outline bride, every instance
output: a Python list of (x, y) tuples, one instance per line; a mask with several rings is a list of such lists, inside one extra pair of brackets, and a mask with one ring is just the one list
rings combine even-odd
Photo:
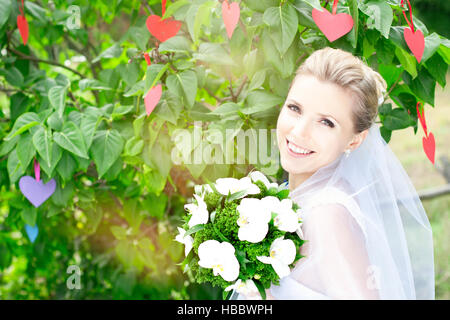
[[(386, 90), (386, 83), (382, 77), (358, 58), (340, 49), (324, 48), (313, 53), (298, 69), (277, 121), (277, 140), (283, 169), (289, 173), (290, 197), (300, 205), (302, 222), (301, 233), (306, 242), (299, 251), (304, 257), (297, 262), (290, 275), (281, 279), (279, 285), (273, 285), (266, 291), (268, 299), (434, 299), (434, 271), (432, 233), (428, 219), (415, 189), (400, 163), (381, 136), (379, 128), (375, 122), (378, 107), (383, 101), (383, 94)], [(257, 299), (262, 297), (233, 292), (232, 299)]]

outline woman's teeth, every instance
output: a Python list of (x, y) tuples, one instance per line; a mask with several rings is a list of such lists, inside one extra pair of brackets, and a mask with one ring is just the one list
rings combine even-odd
[(314, 152), (309, 150), (308, 150), (297, 147), (293, 145), (289, 142), (288, 141), (288, 146), (291, 151), (295, 153), (302, 154), (308, 154)]

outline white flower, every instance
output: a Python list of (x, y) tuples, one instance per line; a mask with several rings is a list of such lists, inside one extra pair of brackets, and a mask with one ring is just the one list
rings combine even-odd
[(175, 240), (185, 245), (185, 255), (186, 257), (192, 248), (194, 239), (189, 235), (185, 237), (186, 230), (182, 229), (184, 228), (177, 227), (179, 233), (175, 238)]
[(206, 268), (212, 268), (215, 276), (220, 274), (225, 281), (232, 281), (236, 280), (239, 274), (239, 270), (240, 268), (239, 263), (235, 255), (235, 249), (230, 243), (226, 242), (221, 243), (215, 240), (208, 240), (202, 243), (201, 243), (198, 249), (198, 255), (200, 259), (198, 263), (201, 267)]
[(264, 203), (270, 210), (270, 211), (275, 213), (276, 215), (274, 218), (274, 224), (278, 229), (282, 231), (293, 232), (297, 230), (299, 226), (298, 223), (298, 216), (296, 212), (292, 208), (292, 199), (284, 199), (280, 201), (277, 197), (272, 196), (268, 196), (261, 199)]
[(223, 195), (227, 196), (229, 192), (232, 194), (242, 190), (246, 190), (245, 194), (241, 196), (241, 198), (249, 194), (257, 194), (261, 192), (258, 186), (252, 183), (250, 177), (244, 177), (240, 179), (230, 178), (220, 178), (216, 180), (215, 186), (218, 192)]
[(188, 204), (185, 204), (184, 208), (188, 210), (189, 214), (191, 214), (192, 215), (188, 223), (189, 227), (191, 228), (196, 225), (199, 224), (206, 224), (208, 221), (209, 214), (207, 210), (207, 206), (202, 197), (201, 197), (196, 194), (193, 194), (197, 201), (197, 204), (192, 203)]
[(201, 196), (202, 197), (206, 194), (204, 193), (209, 193), (214, 192), (209, 184), (204, 184), (202, 185), (195, 185), (194, 187), (195, 193)]
[(265, 185), (267, 189), (269, 189), (273, 187), (278, 188), (278, 184), (276, 183), (271, 183), (265, 175), (259, 171), (254, 171), (250, 173), (250, 177), (253, 182), (260, 181)]
[(243, 294), (244, 295), (248, 297), (255, 297), (255, 299), (262, 299), (259, 293), (258, 289), (253, 281), (254, 280), (249, 279), (245, 281), (245, 282), (240, 279), (238, 279), (235, 283), (225, 288), (226, 293), (227, 292), (233, 289), (235, 289), (237, 293)]
[(283, 236), (279, 238), (275, 239), (270, 248), (270, 257), (261, 256), (257, 256), (257, 259), (263, 263), (267, 264), (271, 264), (278, 276), (282, 278), (290, 274), (289, 265), (295, 260), (296, 254), (296, 248), (294, 243), (292, 240), (288, 239), (285, 240)]
[(268, 223), (271, 221), (271, 213), (269, 209), (260, 199), (254, 198), (243, 198), (236, 209), (239, 213), (239, 217), (237, 223), (239, 227), (238, 234), (238, 238), (242, 241), (246, 240), (250, 242), (255, 243), (262, 241), (265, 237), (269, 229)]

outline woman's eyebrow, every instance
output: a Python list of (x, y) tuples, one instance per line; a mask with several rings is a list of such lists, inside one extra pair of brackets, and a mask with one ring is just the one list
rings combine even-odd
[[(338, 123), (340, 122), (337, 119), (331, 115), (318, 113), (321, 116), (325, 117), (329, 117), (333, 119)], [(301, 108), (303, 108), (303, 105), (296, 101), (291, 98), (288, 101), (292, 102)]]

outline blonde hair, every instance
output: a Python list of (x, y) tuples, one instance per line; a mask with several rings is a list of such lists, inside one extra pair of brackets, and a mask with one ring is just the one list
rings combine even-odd
[(364, 62), (350, 53), (340, 49), (326, 47), (312, 53), (298, 68), (289, 89), (290, 90), (294, 81), (298, 76), (305, 75), (311, 75), (322, 81), (334, 83), (352, 94), (354, 102), (353, 115), (354, 132), (359, 133), (367, 129), (372, 125), (376, 118), (378, 113), (378, 107), (383, 98), (383, 94), (386, 90), (387, 86), (386, 82), (380, 74), (372, 69)]

